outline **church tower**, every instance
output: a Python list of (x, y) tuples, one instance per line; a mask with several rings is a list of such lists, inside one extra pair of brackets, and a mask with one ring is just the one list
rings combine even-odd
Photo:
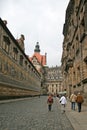
[(40, 52), (40, 48), (39, 43), (38, 41), (35, 47), (34, 52), (40, 53), (38, 52)]
[(41, 74), (42, 70), (42, 67), (46, 65), (46, 52), (45, 55), (41, 55), (40, 53), (40, 49), (39, 42), (37, 42), (35, 46), (34, 52), (33, 56), (29, 58), (30, 60), (36, 68)]

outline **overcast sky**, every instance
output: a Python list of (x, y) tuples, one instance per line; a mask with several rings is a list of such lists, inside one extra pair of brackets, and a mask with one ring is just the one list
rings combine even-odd
[(63, 25), (65, 21), (65, 13), (69, 0), (0, 0), (0, 16), (3, 20), (7, 20), (8, 23), (7, 26), (12, 34), (16, 39), (20, 37), (21, 34), (24, 34), (25, 38), (25, 53), (31, 57), (33, 55), (36, 43), (37, 42), (39, 42), (41, 52), (40, 53), (41, 55), (45, 55), (46, 52), (47, 54), (47, 65), (51, 67), (54, 66), (60, 66), (61, 64), (62, 49), (63, 37), (62, 33), (63, 29)]

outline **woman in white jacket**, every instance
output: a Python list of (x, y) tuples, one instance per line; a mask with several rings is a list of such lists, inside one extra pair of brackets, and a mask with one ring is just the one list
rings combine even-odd
[(63, 113), (65, 112), (65, 108), (67, 103), (66, 97), (64, 95), (60, 98), (59, 102), (60, 100), (61, 105), (61, 109)]

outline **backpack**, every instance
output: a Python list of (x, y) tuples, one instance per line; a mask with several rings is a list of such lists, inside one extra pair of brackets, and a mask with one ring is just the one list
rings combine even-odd
[(48, 100), (49, 103), (53, 103), (53, 98), (51, 97), (49, 97)]

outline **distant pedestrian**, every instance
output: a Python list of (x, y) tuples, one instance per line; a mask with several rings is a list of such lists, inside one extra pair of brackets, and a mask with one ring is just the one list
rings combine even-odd
[(60, 98), (59, 102), (61, 103), (61, 110), (64, 114), (65, 110), (65, 109), (67, 102), (65, 95), (64, 95)]
[(71, 109), (74, 110), (75, 110), (76, 98), (78, 97), (74, 94), (71, 94), (70, 99), (71, 105)]
[(38, 95), (39, 97), (40, 99), (40, 94)]
[(78, 112), (81, 112), (82, 103), (84, 102), (83, 95), (82, 97), (81, 93), (78, 93), (76, 100), (76, 101), (78, 105)]
[(48, 110), (51, 111), (53, 102), (53, 96), (50, 94), (48, 97), (47, 102), (48, 106)]

